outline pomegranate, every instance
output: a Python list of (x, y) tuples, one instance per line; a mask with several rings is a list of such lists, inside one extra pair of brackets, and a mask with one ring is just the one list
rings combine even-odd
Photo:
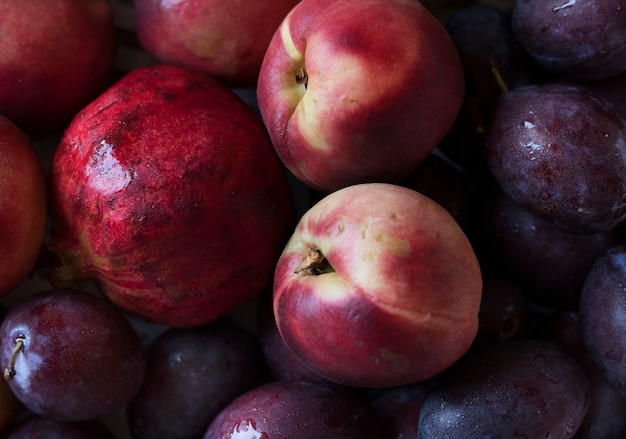
[(286, 174), (275, 152), (259, 116), (228, 87), (203, 73), (171, 65), (156, 65), (133, 70), (120, 79), (76, 116), (64, 134), (53, 158), (50, 177), (52, 213), (57, 227), (48, 248), (60, 258), (60, 265), (50, 272), (51, 282), (58, 287), (67, 287), (85, 279), (95, 279), (103, 294), (125, 311), (153, 322), (178, 327), (192, 327), (210, 322), (254, 297), (271, 283), (276, 262), (295, 224), (296, 210)]

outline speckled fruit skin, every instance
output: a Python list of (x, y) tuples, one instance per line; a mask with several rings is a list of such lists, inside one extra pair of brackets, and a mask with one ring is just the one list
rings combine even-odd
[(327, 193), (352, 184), (375, 181), (398, 182), (427, 157), (451, 127), (459, 111), (464, 93), (464, 75), (458, 52), (445, 28), (418, 0), (370, 0), (352, 1), (330, 0), (303, 0), (291, 10), (274, 35), (261, 66), (257, 88), (258, 106), (276, 148), (287, 167), (302, 181), (320, 192)]
[[(466, 236), (445, 209), (428, 198), (410, 189), (390, 184), (369, 183), (347, 187), (325, 197), (303, 215), (277, 264), (274, 287), (274, 312), (278, 328), (287, 346), (318, 374), (337, 383), (361, 387), (384, 387), (406, 384), (427, 379), (444, 370), (466, 352), (476, 335), (482, 288), (481, 271), (475, 254)], [(332, 269), (323, 266), (303, 271), (301, 265), (312, 250), (321, 252)]]
[(580, 322), (585, 344), (593, 360), (606, 379), (622, 396), (626, 397), (626, 372), (623, 365), (626, 358), (626, 343), (623, 336), (626, 326), (626, 295), (623, 287), (626, 282), (626, 245), (620, 244), (607, 250), (596, 262), (589, 272), (582, 288), (580, 306)]
[(8, 0), (0, 0), (0, 28), (2, 32), (2, 44), (0, 54), (0, 112), (29, 133), (40, 134), (65, 128), (75, 114), (104, 88), (111, 75), (116, 51), (115, 44), (114, 13), (109, 0), (34, 0), (25, 2)]
[(257, 82), (260, 66), (267, 48), (276, 28), (291, 9), (300, 0), (263, 0), (251, 2), (246, 0), (178, 0), (174, 2), (167, 0), (134, 0), (134, 6), (137, 35), (144, 48), (155, 57), (164, 62), (182, 65), (203, 71), (232, 86), (254, 86)]
[(205, 439), (237, 439), (241, 438), (260, 439), (377, 439), (382, 438), (382, 422), (376, 412), (363, 400), (341, 391), (324, 385), (305, 381), (284, 381), (280, 380), (259, 386), (241, 395), (230, 403), (213, 421), (203, 437)]
[(276, 261), (295, 224), (295, 208), (287, 179), (259, 117), (228, 88), (206, 75), (179, 67), (161, 65), (142, 68), (128, 74), (77, 115), (62, 139), (53, 159), (51, 175), (52, 208), (58, 226), (50, 247), (65, 263), (52, 276), (56, 284), (63, 285), (80, 279), (95, 278), (106, 295), (124, 310), (154, 322), (180, 327), (192, 327), (211, 321), (253, 297), (270, 284)]
[(47, 208), (47, 190), (43, 168), (27, 136), (13, 123), (0, 115), (0, 258), (3, 262), (0, 266), (0, 296), (4, 296), (20, 285), (33, 270), (44, 243), (48, 215)]
[(10, 363), (18, 339), (23, 338), (24, 345), (17, 354), (14, 366), (14, 376), (7, 381), (11, 389), (24, 406), (34, 413), (62, 421), (85, 421), (109, 415), (127, 405), (140, 389), (146, 368), (146, 356), (140, 339), (132, 326), (114, 305), (98, 296), (79, 290), (68, 289), (38, 291), (26, 297), (11, 308), (0, 326), (0, 361), (6, 377), (6, 368)]
[(516, 88), (498, 97), (492, 106), (492, 116), (488, 126), (485, 146), (489, 170), (503, 191), (513, 200), (533, 213), (571, 232), (588, 234), (609, 231), (626, 220), (626, 120), (622, 115), (582, 87), (555, 83), (545, 83)]

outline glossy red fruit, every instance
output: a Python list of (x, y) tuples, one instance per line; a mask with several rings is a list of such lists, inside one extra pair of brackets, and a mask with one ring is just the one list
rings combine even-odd
[(52, 281), (58, 286), (67, 286), (80, 279), (95, 278), (104, 293), (124, 310), (152, 321), (177, 327), (191, 327), (212, 321), (256, 295), (271, 283), (274, 266), (294, 225), (295, 209), (287, 178), (260, 119), (233, 91), (205, 74), (180, 67), (160, 65), (139, 69), (129, 73), (78, 114), (64, 135), (54, 156), (51, 172), (52, 211), (58, 227), (49, 248), (60, 256), (63, 265), (52, 274)]
[(115, 43), (114, 12), (110, 0), (36, 0), (24, 1), (0, 0), (0, 24), (2, 43), (0, 55), (0, 112), (30, 134), (41, 134), (65, 128), (75, 114), (108, 85), (113, 70), (116, 50)]
[(24, 298), (11, 308), (0, 326), (0, 362), (3, 368), (4, 376), (15, 395), (30, 412), (63, 421), (86, 421), (109, 415), (126, 406), (136, 395), (142, 384), (146, 368), (146, 357), (140, 338), (129, 322), (115, 306), (98, 296), (84, 291), (67, 289), (38, 291)]
[(34, 268), (44, 242), (46, 229), (47, 215), (46, 185), (43, 168), (27, 136), (12, 122), (0, 115), (0, 261), (0, 296), (6, 295), (22, 283)]

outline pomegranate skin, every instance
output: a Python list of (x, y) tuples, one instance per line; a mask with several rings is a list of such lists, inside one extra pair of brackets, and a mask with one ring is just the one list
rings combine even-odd
[(61, 263), (50, 275), (53, 285), (66, 287), (84, 279), (95, 279), (104, 295), (125, 311), (150, 321), (175, 327), (192, 327), (210, 322), (260, 293), (271, 283), (274, 267), (295, 223), (296, 211), (286, 175), (259, 117), (230, 88), (202, 73), (170, 65), (157, 65), (134, 70), (122, 78), (77, 115), (64, 134), (54, 155), (50, 173), (51, 211), (57, 227), (48, 248), (60, 257)]

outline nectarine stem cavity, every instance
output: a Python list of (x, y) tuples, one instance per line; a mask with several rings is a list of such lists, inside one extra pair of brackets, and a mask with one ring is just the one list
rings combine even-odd
[(302, 273), (306, 275), (318, 275), (335, 271), (323, 254), (317, 249), (310, 249), (306, 257), (302, 259), (301, 263), (298, 266), (295, 271), (296, 275)]
[(6, 381), (12, 380), (16, 373), (15, 368), (14, 368), (17, 356), (19, 352), (23, 349), (24, 345), (25, 337), (21, 334), (16, 337), (15, 342), (16, 344), (12, 352), (11, 359), (10, 357), (9, 365), (5, 368), (4, 373), (4, 377)]
[(296, 80), (297, 85), (304, 85), (305, 89), (307, 88), (308, 80), (308, 75), (305, 69), (303, 68), (302, 68), (297, 71), (296, 71), (294, 75)]

